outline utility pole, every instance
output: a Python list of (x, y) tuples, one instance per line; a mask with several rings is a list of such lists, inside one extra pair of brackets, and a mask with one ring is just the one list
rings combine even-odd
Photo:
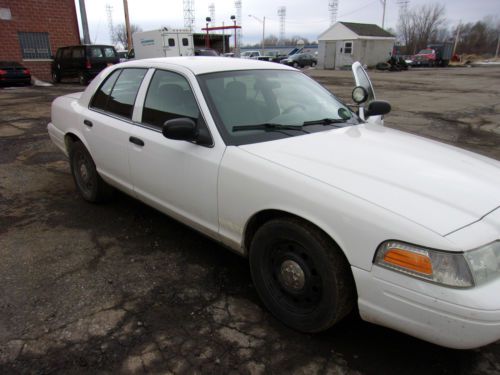
[(496, 49), (495, 58), (498, 58), (500, 45), (500, 34), (499, 32), (498, 38), (497, 45)]
[(83, 33), (84, 44), (91, 44), (87, 19), (85, 4), (85, 0), (79, 0), (79, 2), (81, 18)]
[(133, 47), (133, 43), (131, 33), (129, 17), (128, 6), (128, 2), (127, 0), (123, 0), (124, 11), (125, 15), (125, 24), (127, 35), (127, 48), (129, 52)]
[(385, 23), (386, 4), (386, 1), (388, 0), (380, 0), (383, 6), (383, 10), (382, 25), (382, 29), (384, 29)]
[(456, 55), (455, 54), (459, 39), (460, 35), (461, 27), (461, 22), (460, 22), (457, 27), (457, 31), (456, 35), (453, 49), (452, 56)]
[(266, 19), (264, 15), (263, 20), (263, 27), (262, 44), (262, 53), (264, 56), (265, 42), (265, 21)]

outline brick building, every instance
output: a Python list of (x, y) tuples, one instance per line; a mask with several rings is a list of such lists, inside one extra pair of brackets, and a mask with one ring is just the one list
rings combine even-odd
[(58, 48), (62, 46), (80, 44), (79, 30), (74, 0), (0, 0), (0, 60), (17, 61), (29, 68), (33, 75), (42, 80), (50, 80), (51, 76), (50, 68), (51, 64), (51, 56), (55, 54)]

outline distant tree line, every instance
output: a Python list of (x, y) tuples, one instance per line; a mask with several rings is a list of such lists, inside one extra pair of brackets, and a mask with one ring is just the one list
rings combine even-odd
[(489, 16), (480, 21), (463, 24), (450, 28), (445, 16), (445, 8), (443, 4), (436, 3), (412, 7), (400, 14), (397, 31), (398, 40), (402, 46), (402, 53), (407, 54), (414, 54), (431, 43), (450, 41), (454, 42), (457, 35), (459, 35), (457, 46), (456, 53), (461, 54), (463, 53), (485, 55), (494, 55), (500, 34), (500, 19)]

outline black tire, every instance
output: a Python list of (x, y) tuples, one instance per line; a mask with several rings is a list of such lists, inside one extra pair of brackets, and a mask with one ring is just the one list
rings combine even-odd
[(87, 85), (89, 81), (85, 73), (83, 72), (79, 72), (78, 74), (78, 78), (80, 85)]
[(257, 291), (265, 306), (280, 320), (287, 325), (301, 332), (318, 332), (329, 328), (349, 313), (355, 307), (356, 295), (353, 277), (348, 262), (340, 249), (328, 236), (311, 224), (295, 218), (284, 218), (269, 221), (258, 229), (252, 241), (249, 254), (251, 274)]
[(61, 78), (60, 73), (54, 70), (52, 73), (52, 81), (55, 83), (59, 83), (61, 82)]
[(95, 164), (90, 154), (82, 142), (76, 142), (71, 145), (69, 152), (71, 171), (76, 187), (83, 198), (87, 201), (94, 203), (101, 203), (110, 199), (114, 189), (106, 183), (99, 175), (96, 169)]

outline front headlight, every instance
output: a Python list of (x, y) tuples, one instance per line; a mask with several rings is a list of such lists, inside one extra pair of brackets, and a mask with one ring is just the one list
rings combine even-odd
[(395, 241), (387, 241), (380, 245), (376, 253), (374, 263), (380, 266), (418, 278), (447, 286), (463, 288), (480, 285), (500, 277), (500, 240), (479, 248), (462, 253), (457, 253), (441, 251)]
[(480, 248), (463, 253), (468, 262), (474, 278), (475, 284), (478, 285), (483, 284), (500, 276), (500, 241), (496, 241)]

